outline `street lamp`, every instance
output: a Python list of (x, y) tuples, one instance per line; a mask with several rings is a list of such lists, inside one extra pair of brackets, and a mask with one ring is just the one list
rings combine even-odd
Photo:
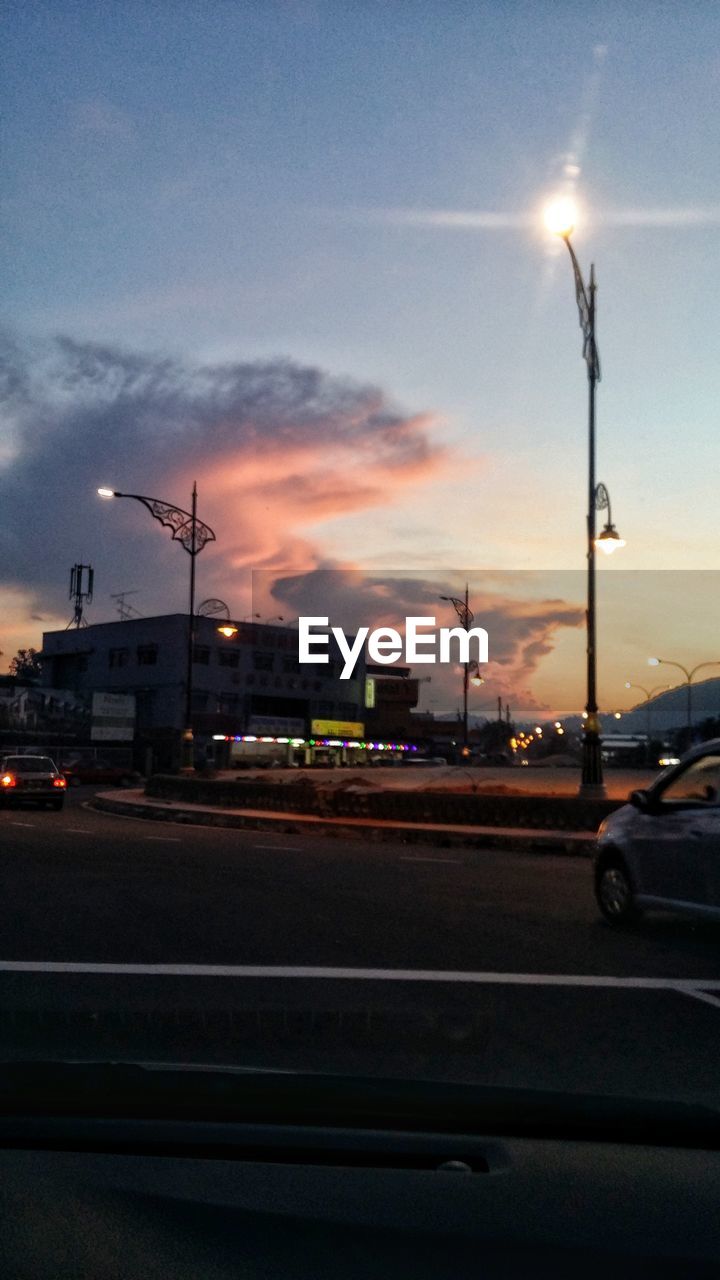
[[(440, 595), (441, 600), (452, 604), (463, 628), (468, 631), (474, 618), (474, 614), (469, 607), (469, 588), (467, 582), (464, 599)], [(466, 661), (463, 665), (463, 746), (464, 752), (468, 747), (468, 691), (470, 663)], [(477, 672), (477, 663), (474, 668)]]
[(644, 703), (646, 711), (646, 733), (647, 739), (646, 756), (646, 760), (649, 765), (650, 762), (651, 717), (651, 704), (653, 697), (657, 694), (670, 688), (669, 685), (656, 686), (652, 689), (648, 691), (645, 687), (626, 681), (624, 687), (629, 690), (636, 690), (642, 692), (644, 696)]
[(685, 676), (685, 681), (687, 693), (687, 720), (688, 748), (692, 743), (692, 711), (691, 690), (692, 680), (698, 671), (707, 667), (720, 665), (720, 660), (710, 660), (696, 665), (693, 669), (689, 670), (677, 661), (652, 657), (647, 660), (649, 666), (670, 665), (682, 671)]
[(626, 546), (626, 541), (619, 535), (611, 518), (611, 509), (609, 492), (604, 484), (598, 483), (595, 489), (595, 511), (607, 510), (607, 519), (602, 531), (594, 540), (595, 548), (602, 550), (606, 556)]
[[(552, 203), (545, 211), (545, 224), (551, 232), (560, 236), (566, 244), (572, 264), (581, 331), (583, 335), (582, 354), (587, 366), (588, 386), (588, 495), (586, 539), (587, 547), (587, 609), (586, 613), (587, 653), (587, 691), (585, 727), (583, 737), (581, 796), (603, 798), (606, 794), (603, 779), (600, 730), (597, 700), (595, 553), (598, 544), (609, 551), (622, 544), (610, 519), (609, 496), (604, 485), (595, 485), (595, 410), (596, 386), (600, 379), (600, 365), (595, 334), (596, 288), (594, 263), (590, 269), (589, 283), (586, 287), (570, 238), (576, 221), (576, 210), (571, 199), (561, 198)], [(596, 537), (596, 510), (608, 508), (608, 521), (601, 535)]]
[(179, 541), (190, 557), (189, 621), (187, 647), (187, 666), (185, 696), (185, 725), (183, 736), (182, 768), (189, 771), (194, 769), (192, 719), (192, 684), (195, 606), (195, 558), (208, 542), (217, 540), (212, 528), (197, 519), (197, 485), (194, 481), (190, 512), (161, 500), (143, 495), (122, 492), (106, 487), (99, 487), (96, 493), (103, 498), (129, 498), (138, 501), (148, 509), (153, 518), (171, 530), (171, 539)]

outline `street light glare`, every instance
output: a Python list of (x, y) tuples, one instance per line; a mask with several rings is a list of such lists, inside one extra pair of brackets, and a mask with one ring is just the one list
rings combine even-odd
[(626, 540), (620, 537), (615, 529), (614, 525), (606, 525), (602, 532), (594, 539), (596, 548), (600, 549), (607, 555), (611, 555), (613, 552), (626, 546)]
[(113, 489), (106, 487), (101, 487), (97, 489), (97, 494), (103, 498), (112, 498), (115, 496), (115, 492)]
[(575, 227), (577, 219), (577, 207), (574, 201), (568, 197), (559, 197), (551, 202), (544, 211), (544, 222), (548, 231), (566, 238), (571, 234)]

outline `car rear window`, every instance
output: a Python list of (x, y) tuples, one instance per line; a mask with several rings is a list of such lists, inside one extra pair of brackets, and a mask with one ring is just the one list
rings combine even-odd
[(49, 757), (31, 756), (8, 757), (5, 762), (6, 769), (21, 773), (43, 773), (55, 771), (55, 766), (53, 762)]

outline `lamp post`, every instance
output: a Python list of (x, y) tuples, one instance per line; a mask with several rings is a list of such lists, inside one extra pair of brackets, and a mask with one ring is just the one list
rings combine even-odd
[[(604, 485), (597, 485), (595, 477), (596, 388), (600, 378), (600, 365), (596, 339), (596, 284), (594, 263), (590, 268), (589, 282), (586, 287), (570, 238), (574, 229), (575, 211), (570, 200), (558, 200), (546, 211), (545, 220), (548, 229), (562, 238), (567, 247), (572, 265), (583, 345), (582, 354), (587, 366), (588, 388), (588, 496), (586, 533), (587, 589), (586, 631), (587, 638), (586, 711), (582, 748), (582, 778), (579, 794), (588, 798), (605, 796), (602, 765), (600, 728), (597, 701), (596, 611), (595, 555), (598, 544), (609, 551), (623, 544), (610, 520), (609, 495)], [(600, 537), (596, 537), (596, 510), (608, 508), (608, 521)]]
[(192, 718), (192, 686), (195, 604), (195, 558), (208, 542), (217, 540), (215, 534), (211, 528), (197, 518), (197, 485), (194, 481), (190, 512), (161, 500), (143, 495), (120, 492), (106, 487), (97, 488), (98, 495), (104, 498), (128, 498), (136, 500), (146, 507), (152, 516), (171, 531), (171, 538), (180, 542), (190, 557), (189, 614), (187, 644), (187, 659), (185, 689), (185, 727), (183, 731), (182, 769), (189, 771), (194, 769)]
[(650, 764), (651, 715), (651, 704), (653, 697), (657, 694), (670, 688), (669, 685), (656, 686), (652, 689), (648, 690), (644, 687), (626, 680), (625, 688), (629, 690), (636, 690), (643, 693), (646, 712), (646, 734), (647, 738), (646, 757), (646, 763)]
[[(469, 607), (469, 588), (467, 582), (464, 598), (449, 597), (442, 595), (438, 598), (452, 604), (463, 628), (468, 631), (474, 618), (474, 614)], [(463, 665), (463, 753), (467, 753), (468, 743), (468, 690), (470, 670), (470, 663), (466, 661)], [(474, 668), (477, 672), (477, 663)]]
[(707, 661), (696, 665), (693, 669), (689, 670), (680, 662), (654, 657), (650, 657), (647, 662), (649, 666), (670, 665), (678, 669), (684, 674), (687, 694), (687, 733), (688, 739), (687, 746), (690, 747), (692, 740), (692, 699), (691, 692), (692, 680), (698, 671), (707, 667), (720, 665), (720, 660)]

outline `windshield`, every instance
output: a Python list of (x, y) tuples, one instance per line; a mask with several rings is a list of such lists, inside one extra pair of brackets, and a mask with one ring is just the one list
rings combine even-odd
[(718, 151), (719, 8), (699, 1), (639, 6), (431, 0), (409, 5), (320, 0), (164, 5), (82, 5), (12, 4), (5, 23), (2, 88), (6, 257), (0, 468), (0, 877), (0, 1022), (5, 1056), (16, 1062), (172, 1063), (369, 1077), (715, 1106), (720, 1102), (720, 569), (718, 565)]

